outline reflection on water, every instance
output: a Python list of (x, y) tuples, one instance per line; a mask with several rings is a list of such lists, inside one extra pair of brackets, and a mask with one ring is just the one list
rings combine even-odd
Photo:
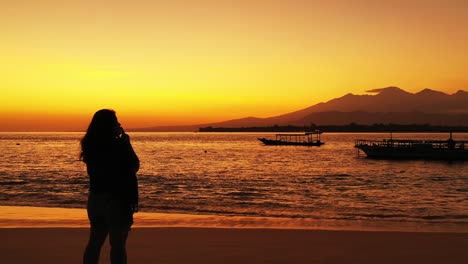
[[(363, 153), (359, 157), (353, 145), (356, 138), (375, 139), (386, 138), (387, 134), (324, 133), (321, 139), (327, 143), (320, 147), (286, 146), (263, 146), (256, 137), (272, 136), (267, 134), (215, 133), (131, 133), (133, 144), (142, 164), (139, 174), (141, 199), (143, 210), (149, 212), (236, 216), (246, 216), (325, 220), (377, 220), (382, 221), (432, 223), (468, 223), (468, 162), (408, 161), (368, 160)], [(0, 146), (2, 153), (0, 164), (0, 205), (21, 205), (84, 208), (87, 190), (87, 178), (84, 164), (78, 160), (80, 133), (0, 133)], [(392, 138), (411, 139), (448, 139), (448, 134), (394, 134)], [(454, 134), (454, 139), (467, 140), (468, 134)]]

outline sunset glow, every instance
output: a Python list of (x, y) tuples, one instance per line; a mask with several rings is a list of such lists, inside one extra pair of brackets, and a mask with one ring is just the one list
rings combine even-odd
[(165, 125), (200, 124), (250, 116), (267, 117), (297, 110), (350, 93), (360, 94), (370, 89), (394, 85), (414, 93), (427, 87), (449, 93), (468, 88), (468, 52), (468, 2), (455, 0), (335, 1), (285, 1), (136, 1), (85, 1), (17, 0), (0, 2), (0, 43), (1, 131), (31, 131), (84, 130), (94, 112), (101, 108), (114, 108), (126, 127), (138, 128)]

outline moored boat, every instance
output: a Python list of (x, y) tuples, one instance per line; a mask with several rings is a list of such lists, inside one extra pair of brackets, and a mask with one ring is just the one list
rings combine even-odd
[(285, 145), (308, 146), (320, 146), (326, 144), (320, 140), (321, 131), (316, 130), (312, 132), (298, 133), (281, 133), (275, 135), (275, 139), (257, 138), (266, 145)]
[(450, 138), (447, 140), (402, 140), (390, 138), (391, 139), (377, 140), (367, 140), (359, 139), (355, 141), (355, 148), (364, 152), (368, 158), (385, 159), (419, 159), (442, 160), (468, 160), (468, 149), (465, 147), (468, 141), (455, 141), (452, 137), (452, 133), (450, 133)]

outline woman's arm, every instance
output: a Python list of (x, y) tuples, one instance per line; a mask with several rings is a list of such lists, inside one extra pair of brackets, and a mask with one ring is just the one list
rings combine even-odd
[(130, 142), (130, 138), (127, 133), (123, 133), (121, 139), (124, 146), (125, 156), (125, 163), (127, 164), (129, 171), (127, 176), (128, 182), (127, 193), (131, 208), (134, 213), (138, 212), (139, 208), (139, 198), (138, 181), (136, 173), (139, 169), (140, 164), (139, 159), (134, 150)]
[(129, 135), (124, 132), (122, 135), (121, 139), (123, 143), (126, 156), (128, 164), (129, 164), (132, 169), (132, 171), (136, 173), (139, 169), (140, 165), (139, 159), (134, 150), (130, 142), (130, 138)]

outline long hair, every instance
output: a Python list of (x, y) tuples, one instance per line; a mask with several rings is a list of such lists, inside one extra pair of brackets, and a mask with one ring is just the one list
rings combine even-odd
[(81, 142), (81, 149), (80, 158), (86, 162), (86, 159), (90, 151), (98, 150), (104, 147), (109, 144), (114, 140), (115, 136), (114, 128), (117, 123), (117, 119), (115, 111), (108, 109), (101, 109), (95, 113), (90, 123), (86, 133)]

